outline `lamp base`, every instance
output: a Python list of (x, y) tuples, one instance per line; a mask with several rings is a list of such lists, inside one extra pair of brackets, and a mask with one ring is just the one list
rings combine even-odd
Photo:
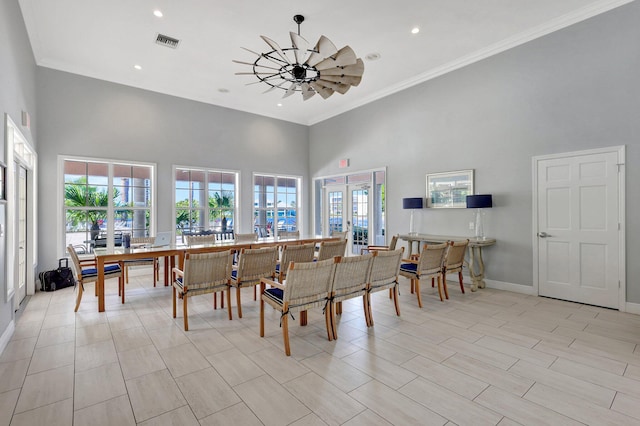
[(475, 226), (475, 235), (476, 239), (483, 240), (487, 239), (486, 238), (484, 234), (482, 213), (483, 215), (482, 209), (478, 208), (476, 209)]

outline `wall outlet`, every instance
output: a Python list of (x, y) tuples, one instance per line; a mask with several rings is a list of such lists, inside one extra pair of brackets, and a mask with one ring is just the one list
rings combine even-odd
[(473, 222), (469, 222), (469, 228), (470, 230), (474, 230), (475, 227), (475, 223)]

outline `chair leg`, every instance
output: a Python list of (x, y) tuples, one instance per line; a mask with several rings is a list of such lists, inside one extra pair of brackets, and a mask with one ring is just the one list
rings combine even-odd
[(341, 302), (336, 302), (334, 306), (335, 306), (335, 314), (337, 315), (341, 315), (342, 313), (342, 302), (340, 301)]
[(124, 272), (125, 279), (125, 283), (129, 284), (129, 278), (128, 269), (130, 268), (126, 267), (125, 268), (123, 272)]
[(332, 303), (328, 303), (325, 309), (325, 318), (327, 333), (328, 339), (329, 341), (333, 340), (333, 326), (332, 315), (332, 311), (331, 307)]
[(397, 316), (400, 316), (400, 310), (398, 292), (398, 284), (396, 284), (393, 289), (393, 298), (396, 312)]
[(414, 279), (411, 279), (410, 282), (410, 293), (413, 294), (414, 294), (415, 290), (415, 284)]
[(334, 303), (330, 303), (330, 311), (331, 329), (333, 341), (338, 339), (337, 327), (336, 312), (336, 304)]
[(306, 309), (305, 311), (300, 311), (299, 316), (299, 320), (300, 326), (306, 326), (308, 323), (308, 317)]
[(284, 343), (285, 353), (288, 356), (290, 356), (290, 346), (288, 328), (288, 314), (287, 314), (282, 317), (282, 327)]
[(367, 314), (366, 312), (367, 322), (368, 320), (367, 325), (371, 328), (374, 324), (372, 312), (372, 307), (370, 295), (370, 292), (367, 292), (366, 297), (366, 308)]
[(464, 295), (465, 292), (463, 284), (463, 280), (462, 271), (459, 271), (458, 274), (459, 280), (461, 291)]
[(224, 293), (226, 292), (222, 291), (220, 293), (220, 299), (221, 309), (224, 309), (225, 305), (224, 298)]
[(432, 288), (436, 287), (435, 286), (435, 280), (432, 276), (431, 282), (432, 284)]
[(393, 296), (392, 289), (389, 289), (389, 299), (392, 299)]
[(447, 284), (446, 275), (443, 274), (442, 276), (442, 280), (444, 292), (445, 297), (447, 300), (449, 299), (448, 292)]
[(80, 303), (82, 299), (83, 291), (83, 286), (82, 282), (78, 282), (78, 293), (76, 297), (76, 303), (75, 307), (74, 312), (77, 312), (79, 308)]
[(444, 301), (442, 287), (441, 278), (439, 275), (437, 278), (438, 290), (441, 302), (442, 301)]
[(370, 313), (368, 305), (368, 292), (364, 292), (366, 293), (363, 296), (363, 309), (365, 320), (367, 327), (370, 327), (370, 322), (369, 313)]
[(213, 308), (214, 310), (217, 309), (217, 292), (214, 291), (213, 294)]
[(417, 295), (418, 304), (420, 308), (422, 308), (422, 304), (420, 286), (420, 281), (421, 280), (417, 279), (415, 281), (415, 291)]
[(231, 287), (229, 286), (226, 291), (227, 305), (228, 314), (229, 320), (232, 320), (232, 316), (231, 297)]
[(175, 287), (172, 287), (172, 297), (173, 305), (173, 318), (176, 318), (176, 310), (177, 312), (176, 305), (177, 293)]
[(183, 292), (183, 308), (184, 326), (184, 330), (187, 331), (188, 331), (188, 322), (187, 303), (187, 298), (188, 300), (187, 294), (184, 294)]
[(124, 304), (125, 302), (125, 281), (123, 277), (119, 277), (119, 289), (121, 293), (121, 303)]
[[(260, 301), (260, 337), (264, 337), (264, 301), (261, 296)], [(263, 284), (261, 284), (261, 294), (263, 291)]]
[(239, 284), (236, 288), (237, 309), (239, 318), (242, 318), (241, 297), (241, 288)]
[(253, 289), (254, 301), (257, 300), (257, 293), (256, 286), (253, 286)]

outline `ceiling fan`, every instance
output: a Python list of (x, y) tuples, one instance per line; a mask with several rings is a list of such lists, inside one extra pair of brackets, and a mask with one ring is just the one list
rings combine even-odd
[(355, 53), (351, 47), (346, 46), (338, 50), (334, 44), (323, 34), (311, 50), (307, 40), (300, 36), (300, 25), (304, 20), (304, 16), (296, 15), (292, 18), (298, 26), (298, 33), (290, 32), (292, 47), (288, 48), (281, 48), (276, 42), (265, 36), (260, 36), (269, 46), (272, 50), (265, 53), (258, 53), (246, 48), (242, 48), (259, 57), (253, 62), (232, 60), (237, 63), (252, 66), (252, 72), (237, 72), (236, 75), (254, 75), (259, 81), (248, 84), (265, 83), (270, 86), (264, 93), (277, 89), (285, 90), (283, 99), (297, 92), (301, 92), (303, 100), (307, 100), (317, 93), (324, 99), (328, 98), (335, 92), (342, 94), (346, 93), (352, 86), (359, 86), (364, 70), (364, 63)]

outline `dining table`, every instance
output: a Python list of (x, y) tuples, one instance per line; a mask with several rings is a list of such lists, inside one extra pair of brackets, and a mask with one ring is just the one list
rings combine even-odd
[(170, 285), (170, 277), (172, 268), (176, 266), (176, 258), (179, 269), (183, 269), (185, 254), (190, 253), (204, 253), (231, 250), (239, 251), (243, 249), (270, 247), (276, 245), (314, 243), (318, 244), (324, 241), (334, 241), (340, 239), (337, 237), (310, 235), (297, 238), (278, 238), (272, 237), (260, 238), (255, 241), (238, 243), (233, 240), (214, 241), (214, 243), (196, 244), (174, 243), (164, 246), (155, 246), (147, 244), (133, 245), (128, 248), (117, 246), (98, 248), (94, 250), (98, 275), (96, 283), (96, 289), (98, 300), (98, 312), (105, 312), (104, 272), (105, 264), (141, 259), (158, 258), (164, 258), (164, 286)]

